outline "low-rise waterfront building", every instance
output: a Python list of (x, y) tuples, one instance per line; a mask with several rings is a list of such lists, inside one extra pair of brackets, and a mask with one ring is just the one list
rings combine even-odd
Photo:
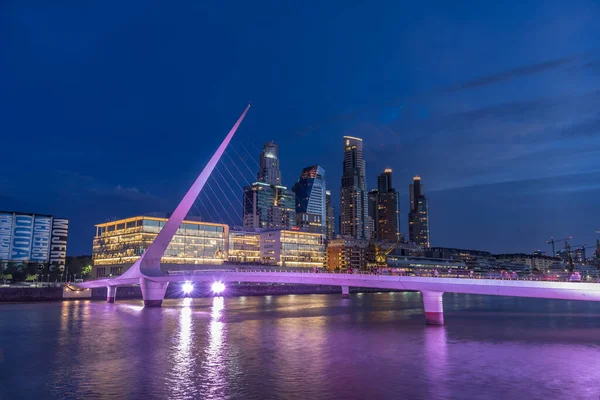
[(258, 264), (260, 261), (260, 232), (236, 231), (230, 231), (229, 236), (228, 257), (228, 261), (234, 263)]
[[(295, 230), (283, 230), (229, 231), (228, 225), (189, 220), (185, 220), (169, 245), (161, 261), (161, 270), (166, 271), (175, 271), (198, 270), (226, 264), (256, 264), (286, 267), (323, 267), (325, 255), (323, 235)], [(92, 277), (97, 278), (119, 275), (126, 271), (145, 251), (166, 223), (167, 219), (147, 216), (139, 216), (96, 225), (96, 236), (93, 241), (93, 258)]]
[(406, 272), (417, 272), (420, 270), (437, 270), (441, 273), (445, 273), (448, 269), (457, 270), (466, 270), (467, 266), (465, 262), (457, 260), (423, 257), (417, 257), (393, 255), (388, 255), (387, 260), (388, 267), (392, 269), (399, 269)]
[(461, 260), (466, 261), (474, 260), (478, 258), (491, 258), (492, 256), (491, 252), (477, 250), (463, 249), (454, 248), (436, 247), (430, 247), (425, 253), (427, 257), (442, 258), (449, 258)]
[(323, 267), (325, 255), (323, 235), (295, 230), (275, 230), (260, 232), (260, 260), (262, 264), (286, 267)]
[(335, 270), (343, 270), (354, 269), (365, 270), (367, 267), (367, 256), (369, 241), (363, 239), (347, 238), (339, 237), (329, 241), (327, 248), (327, 268), (332, 271)]
[(510, 264), (522, 265), (526, 266), (528, 270), (534, 270), (543, 271), (548, 270), (550, 266), (560, 261), (559, 257), (553, 257), (541, 255), (518, 253), (512, 254), (498, 254), (494, 255), (500, 267)]
[[(121, 274), (139, 258), (156, 237), (168, 219), (144, 216), (137, 216), (131, 218), (123, 219), (96, 225), (96, 235), (93, 241), (93, 259), (92, 276), (97, 278)], [(164, 254), (161, 260), (161, 264), (221, 264), (226, 261), (229, 232), (228, 225), (188, 220), (184, 220)]]

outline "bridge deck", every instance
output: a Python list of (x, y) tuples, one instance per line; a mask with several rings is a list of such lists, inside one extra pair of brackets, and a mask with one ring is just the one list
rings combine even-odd
[[(234, 282), (280, 283), (295, 284), (330, 285), (418, 291), (447, 292), (471, 294), (508, 296), (574, 300), (600, 301), (600, 283), (537, 281), (533, 280), (446, 278), (388, 275), (337, 274), (331, 273), (269, 272), (207, 271), (196, 273), (158, 276), (143, 278), (156, 282), (209, 282), (213, 281)], [(82, 283), (76, 286), (88, 288), (132, 284), (138, 284), (140, 279), (132, 278), (117, 278), (103, 279)]]

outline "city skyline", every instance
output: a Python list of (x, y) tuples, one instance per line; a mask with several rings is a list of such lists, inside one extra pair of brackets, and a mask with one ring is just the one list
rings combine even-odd
[[(43, 11), (11, 2), (4, 10), (11, 23), (0, 40), (7, 56), (0, 66), (0, 112), (6, 149), (0, 186), (0, 209), (62, 216), (70, 221), (69, 254), (89, 254), (94, 224), (135, 214), (170, 210), (190, 180), (218, 144), (215, 134), (228, 128), (234, 106), (252, 99), (254, 106), (236, 144), (250, 147), (275, 139), (287, 164), (281, 168), (283, 182), (289, 185), (296, 180), (300, 167), (319, 163), (332, 179), (332, 203), (339, 214), (339, 192), (335, 181), (342, 171), (337, 149), (341, 135), (363, 137), (367, 183), (372, 183), (383, 169), (392, 167), (400, 194), (403, 226), (409, 205), (404, 186), (417, 174), (426, 178), (436, 245), (504, 252), (528, 252), (548, 248), (547, 238), (573, 236), (578, 243), (595, 243), (600, 223), (593, 217), (599, 213), (600, 177), (597, 172), (598, 125), (596, 111), (600, 102), (599, 53), (594, 39), (600, 32), (594, 17), (600, 14), (598, 3), (586, 0), (578, 5), (528, 1), (517, 5), (471, 5), (435, 3), (436, 12), (424, 18), (417, 5), (382, 4), (380, 9), (331, 2), (309, 15), (267, 7), (260, 14), (248, 4), (241, 4), (232, 24), (229, 6), (214, 3), (201, 11), (187, 4), (175, 9), (166, 5), (124, 4), (119, 14), (108, 4), (93, 4), (89, 10), (49, 8)], [(182, 149), (169, 152), (160, 144), (175, 139)], [(356, 19), (366, 22), (356, 30)], [(47, 23), (35, 24), (43, 15)], [(448, 52), (449, 38), (455, 38)]]
[(581, 399), (598, 396), (600, 318), (600, 83), (600, 0), (523, 0), (518, 2), (300, 1), (208, 1), (134, 2), (2, 2), (0, 17), (0, 273), (0, 365), (5, 365), (0, 392), (8, 398), (311, 399)]
[[(281, 184), (283, 180), (280, 168), (279, 151), (279, 145), (273, 140), (264, 143), (263, 149), (259, 154), (259, 170), (257, 174), (257, 181), (244, 187), (244, 202), (248, 196), (248, 190), (256, 192), (256, 186), (260, 194), (267, 186), (274, 190), (269, 196), (279, 199), (281, 206), (281, 212), (274, 216), (269, 213), (269, 223), (252, 226), (252, 223), (246, 224), (247, 219), (245, 215), (241, 222), (244, 228), (257, 229), (288, 229), (297, 227), (308, 232), (308, 221), (322, 223), (323, 238), (327, 238), (328, 228), (326, 195), (331, 198), (331, 189), (325, 190), (325, 171), (319, 165), (303, 168), (300, 179), (291, 190)], [(398, 231), (398, 235), (406, 234), (404, 240), (426, 248), (431, 246), (429, 235), (429, 209), (420, 176), (415, 176), (409, 187), (409, 209), (406, 232)], [(308, 220), (303, 224), (300, 220), (300, 214), (292, 215), (287, 215), (286, 210), (293, 210), (292, 201), (296, 201), (296, 209), (300, 207), (295, 189), (304, 176), (305, 180), (310, 174), (321, 179), (322, 173), (323, 197), (323, 210), (324, 220)], [(389, 191), (395, 199), (391, 198), (387, 201), (399, 202), (402, 197), (392, 186), (392, 172), (391, 168), (387, 168), (377, 176), (377, 186), (369, 191), (370, 186), (365, 182), (367, 202), (364, 215), (372, 218), (380, 214), (375, 214), (371, 207), (379, 201), (377, 196), (383, 191)], [(381, 238), (377, 236), (378, 224), (375, 219), (371, 219), (371, 229), (375, 239), (392, 241), (391, 237)], [(411, 231), (411, 221), (424, 220), (424, 229), (418, 228), (419, 233)], [(349, 138), (362, 145), (362, 138), (343, 136), (344, 142), (348, 145)], [(358, 170), (366, 170), (366, 163), (363, 159), (359, 164)], [(533, 250), (530, 254), (539, 253), (546, 253), (542, 245), (537, 250)], [(340, 235), (339, 231), (341, 224), (334, 224), (335, 236)], [(200, 219), (209, 223), (220, 223), (216, 219)], [(159, 211), (148, 215), (168, 215), (168, 212)], [(332, 214), (331, 220), (341, 219), (341, 214)], [(573, 248), (573, 254), (579, 256), (580, 249)], [(283, 221), (279, 223), (271, 223), (274, 218)], [(229, 225), (233, 228), (241, 227), (234, 223)], [(422, 204), (417, 200), (412, 199), (423, 198)], [(399, 214), (400, 209), (396, 208), (395, 214)], [(397, 216), (399, 227), (401, 216)], [(353, 239), (352, 235), (345, 239)], [(472, 249), (485, 251), (488, 249)], [(557, 250), (557, 254), (565, 251)], [(425, 215), (419, 219), (419, 214)], [(344, 163), (349, 161), (345, 158)]]

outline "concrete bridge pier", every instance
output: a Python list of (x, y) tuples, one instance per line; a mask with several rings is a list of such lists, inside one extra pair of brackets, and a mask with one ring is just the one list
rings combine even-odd
[(146, 307), (160, 307), (165, 296), (166, 290), (168, 286), (169, 282), (155, 282), (143, 277), (139, 279), (140, 285), (145, 308)]
[(117, 286), (107, 286), (107, 303), (114, 303), (115, 301)]
[(443, 306), (443, 292), (429, 291), (421, 291), (424, 307), (426, 322), (429, 325), (444, 325)]
[(349, 286), (342, 286), (342, 297), (345, 298), (349, 298)]

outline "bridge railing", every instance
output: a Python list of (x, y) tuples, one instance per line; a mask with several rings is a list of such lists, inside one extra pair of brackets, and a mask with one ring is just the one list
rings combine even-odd
[(304, 270), (292, 269), (282, 269), (270, 268), (266, 269), (250, 268), (226, 268), (222, 269), (189, 271), (170, 271), (169, 275), (189, 275), (190, 273), (212, 273), (216, 272), (221, 273), (233, 272), (256, 273), (284, 273), (307, 274), (350, 275), (404, 276), (435, 278), (440, 278), (502, 280), (539, 281), (576, 282), (600, 283), (600, 271), (596, 271), (569, 273), (560, 272), (544, 274), (526, 274), (508, 271), (470, 272), (464, 270), (424, 271), (401, 272), (384, 270), (375, 272), (363, 271), (341, 272), (343, 271), (327, 271), (311, 269)]

